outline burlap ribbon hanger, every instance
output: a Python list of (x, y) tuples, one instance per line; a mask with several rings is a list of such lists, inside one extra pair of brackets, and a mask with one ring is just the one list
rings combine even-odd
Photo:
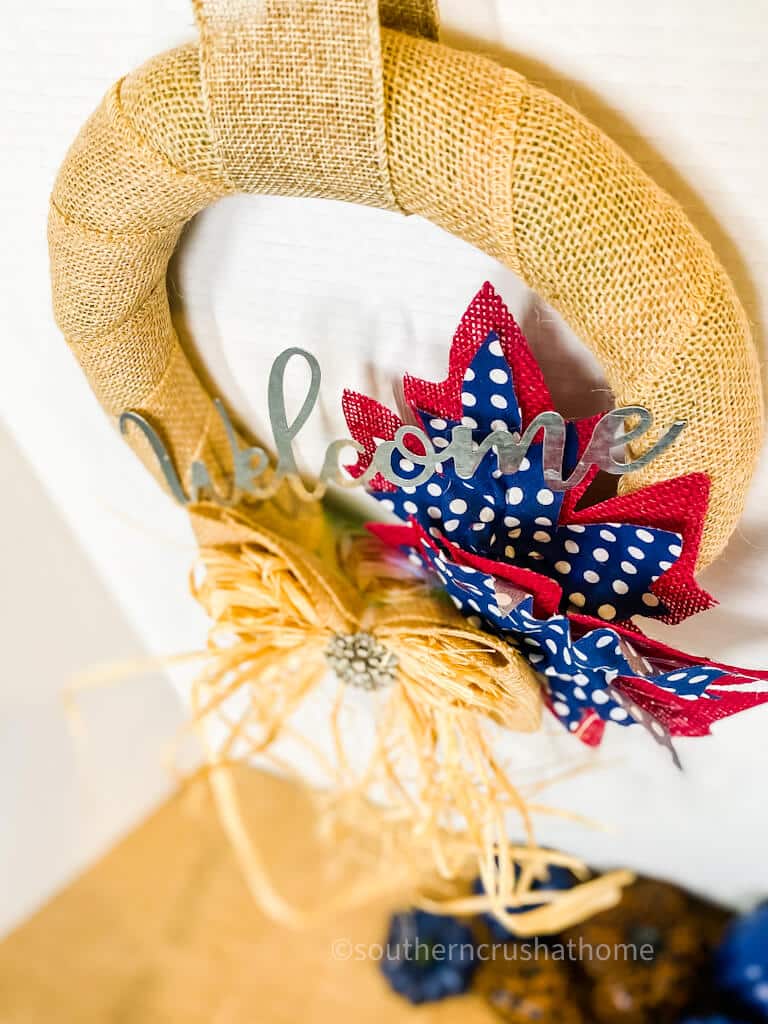
[[(382, 67), (380, 57), (380, 11), (376, 0), (336, 0), (332, 3), (297, 0), (264, 0), (254, 5), (235, 0), (194, 0), (201, 36), (201, 79), (211, 133), (228, 185), (236, 191), (340, 199), (383, 208), (398, 209), (389, 176)], [(437, 33), (436, 9), (430, 0), (382, 3), (381, 15), (384, 25), (436, 39)]]

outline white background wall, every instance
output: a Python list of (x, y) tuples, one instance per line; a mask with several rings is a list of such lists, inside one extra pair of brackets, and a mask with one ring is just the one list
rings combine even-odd
[[(39, 614), (2, 618), (13, 667), (0, 683), (4, 730), (18, 741), (1, 751), (3, 833), (8, 866), (19, 873), (32, 857), (39, 865), (21, 903), (4, 894), (7, 919), (64, 876), (51, 851), (72, 825), (67, 803), (43, 833), (29, 824), (63, 786), (61, 770), (73, 753), (20, 705), (19, 698), (48, 700), (63, 676), (54, 654), (66, 634), (69, 667), (123, 655), (133, 644), (162, 655), (201, 646), (205, 621), (186, 593), (186, 575), (193, 548), (183, 515), (156, 489), (99, 411), (50, 316), (45, 235), (47, 196), (63, 152), (112, 81), (156, 52), (193, 37), (193, 20), (186, 0), (26, 0), (0, 38), (0, 110), (3, 144), (0, 190), (0, 319), (5, 368), (0, 378), (0, 409), (19, 448), (34, 469), (62, 527), (49, 530), (25, 511), (18, 467), (4, 478), (2, 533), (10, 551), (0, 583), (5, 607), (17, 612), (30, 572), (37, 573), (39, 595), (78, 544), (97, 575), (82, 603), (66, 601), (66, 582), (58, 581), (62, 601), (40, 601)], [(320, 442), (345, 433), (337, 405), (342, 385), (385, 388), (396, 370), (440, 376), (453, 327), (468, 300), (486, 277), (496, 282), (542, 357), (555, 391), (566, 398), (575, 378), (585, 390), (599, 386), (598, 369), (586, 358), (574, 379), (572, 364), (578, 343), (506, 270), (424, 222), (332, 203), (236, 197), (203, 214), (188, 233), (173, 271), (179, 314), (226, 397), (257, 427), (263, 422), (265, 370), (279, 350), (293, 343), (314, 350), (323, 364), (325, 409), (306, 455), (315, 466)], [(768, 208), (765, 179), (768, 85), (766, 9), (758, 0), (645, 0), (551, 0), (546, 4), (520, 4), (507, 0), (443, 0), (444, 41), (492, 53), (577, 106), (617, 140), (684, 205), (733, 275), (760, 342), (768, 295)], [(739, 901), (768, 890), (768, 834), (761, 783), (765, 773), (768, 708), (718, 725), (712, 738), (679, 742), (686, 771), (679, 777), (639, 730), (611, 730), (593, 771), (551, 793), (551, 801), (583, 811), (616, 828), (608, 835), (548, 824), (540, 835), (604, 863), (624, 862)], [(768, 495), (768, 466), (763, 466), (733, 544), (703, 580), (722, 601), (720, 608), (675, 630), (678, 645), (731, 662), (768, 668), (768, 536), (763, 509)], [(90, 850), (130, 822), (142, 803), (114, 799), (101, 806), (105, 817)], [(144, 724), (161, 734), (169, 723), (169, 692), (155, 686), (142, 700)], [(526, 755), (534, 766), (582, 756), (560, 736), (544, 737)], [(117, 788), (137, 772), (135, 760), (104, 744)], [(92, 626), (108, 595), (124, 616), (115, 635)], [(116, 714), (101, 707), (101, 736), (115, 735)], [(149, 801), (158, 777), (142, 782)], [(43, 506), (41, 489), (29, 501)]]
[(162, 675), (148, 673), (121, 686), (81, 693), (74, 701), (75, 715), (66, 709), (63, 690), (92, 662), (126, 662), (147, 657), (143, 645), (61, 515), (4, 429), (0, 428), (0, 489), (5, 505), (0, 536), (0, 616), (3, 640), (0, 710), (0, 933), (27, 914), (57, 888), (75, 875), (171, 788), (163, 757), (181, 724), (181, 705)]

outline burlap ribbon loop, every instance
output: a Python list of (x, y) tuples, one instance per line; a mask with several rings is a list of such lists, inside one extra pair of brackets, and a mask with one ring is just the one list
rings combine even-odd
[[(376, 0), (260, 0), (254, 4), (236, 0), (193, 0), (201, 35), (201, 81), (211, 135), (229, 185), (237, 191), (340, 199), (390, 209), (397, 209), (389, 178), (378, 4)], [(390, 1), (384, 5), (385, 24), (432, 37), (436, 34), (436, 12), (429, 0), (409, 0), (403, 3)]]

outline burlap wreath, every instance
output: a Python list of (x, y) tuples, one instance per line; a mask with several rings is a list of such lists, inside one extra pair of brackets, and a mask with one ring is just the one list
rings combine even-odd
[(420, 214), (504, 262), (559, 311), (596, 354), (620, 405), (641, 404), (653, 410), (659, 424), (685, 419), (689, 425), (675, 447), (641, 473), (622, 478), (626, 490), (694, 470), (708, 472), (714, 485), (700, 558), (705, 566), (721, 551), (740, 515), (762, 435), (760, 374), (746, 316), (720, 263), (677, 205), (597, 128), (555, 97), (489, 59), (436, 44), (434, 12), (428, 2), (382, 4), (384, 21), (424, 35), (379, 28), (376, 0), (280, 0), (251, 4), (230, 0), (198, 0), (202, 41), (161, 55), (115, 85), (74, 142), (53, 189), (49, 229), (56, 318), (108, 413), (137, 408), (161, 426), (182, 473), (197, 456), (227, 466), (229, 453), (210, 399), (187, 361), (171, 324), (165, 286), (166, 267), (185, 222), (219, 198), (234, 191), (334, 198)]
[[(183, 480), (193, 460), (203, 460), (218, 484), (231, 468), (230, 447), (209, 395), (183, 352), (171, 322), (165, 280), (168, 262), (187, 220), (222, 196), (238, 191), (340, 199), (426, 217), (508, 265), (560, 313), (596, 354), (620, 405), (640, 404), (653, 410), (660, 429), (681, 418), (689, 424), (678, 442), (639, 473), (621, 478), (625, 492), (692, 471), (709, 473), (713, 486), (699, 562), (705, 566), (722, 550), (740, 515), (762, 437), (762, 408), (758, 363), (744, 312), (722, 267), (683, 213), (613, 142), (566, 104), (494, 61), (437, 44), (436, 11), (426, 0), (359, 0), (195, 0), (202, 45), (190, 44), (157, 57), (116, 84), (80, 132), (59, 173), (51, 200), (49, 231), (55, 317), (106, 411), (113, 417), (130, 408), (143, 414), (162, 432)], [(268, 604), (272, 632), (285, 628), (282, 588), (303, 573), (300, 549), (293, 549), (288, 583), (269, 530), (287, 519), (253, 508), (253, 529), (210, 511), (196, 521), (202, 552), (215, 586), (198, 592), (217, 625), (243, 627), (243, 587), (261, 615)], [(570, 897), (549, 923), (557, 928), (615, 899), (622, 877)], [(541, 698), (531, 669), (488, 648), (519, 681), (519, 729), (532, 727)], [(511, 903), (510, 877), (494, 888), (494, 848), (486, 848), (485, 873), (498, 911)], [(446, 625), (447, 659), (461, 657), (467, 627)], [(127, 438), (154, 472), (157, 465), (138, 429)], [(515, 892), (519, 906), (534, 875), (527, 868)], [(304, 544), (323, 534), (316, 510), (312, 530), (303, 527)], [(235, 545), (243, 556), (233, 570), (221, 551)], [(311, 589), (300, 609), (314, 623)], [(542, 926), (517, 916), (519, 930)], [(404, 636), (419, 634), (406, 622)]]

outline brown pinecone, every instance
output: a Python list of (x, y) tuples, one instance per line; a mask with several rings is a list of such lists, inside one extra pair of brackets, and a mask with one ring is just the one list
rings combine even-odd
[(670, 884), (648, 880), (640, 880), (627, 889), (620, 904), (569, 930), (564, 936), (580, 946), (580, 968), (593, 982), (589, 1003), (598, 1024), (663, 1024), (675, 1020), (701, 983), (700, 972), (726, 918), (723, 913), (694, 899)]
[[(574, 979), (568, 965), (543, 954), (528, 960), (510, 958), (515, 944), (508, 945), (509, 958), (500, 955), (483, 965), (475, 981), (475, 987), (501, 1019), (511, 1024), (587, 1024), (580, 1009)], [(518, 955), (523, 947), (517, 946)]]

